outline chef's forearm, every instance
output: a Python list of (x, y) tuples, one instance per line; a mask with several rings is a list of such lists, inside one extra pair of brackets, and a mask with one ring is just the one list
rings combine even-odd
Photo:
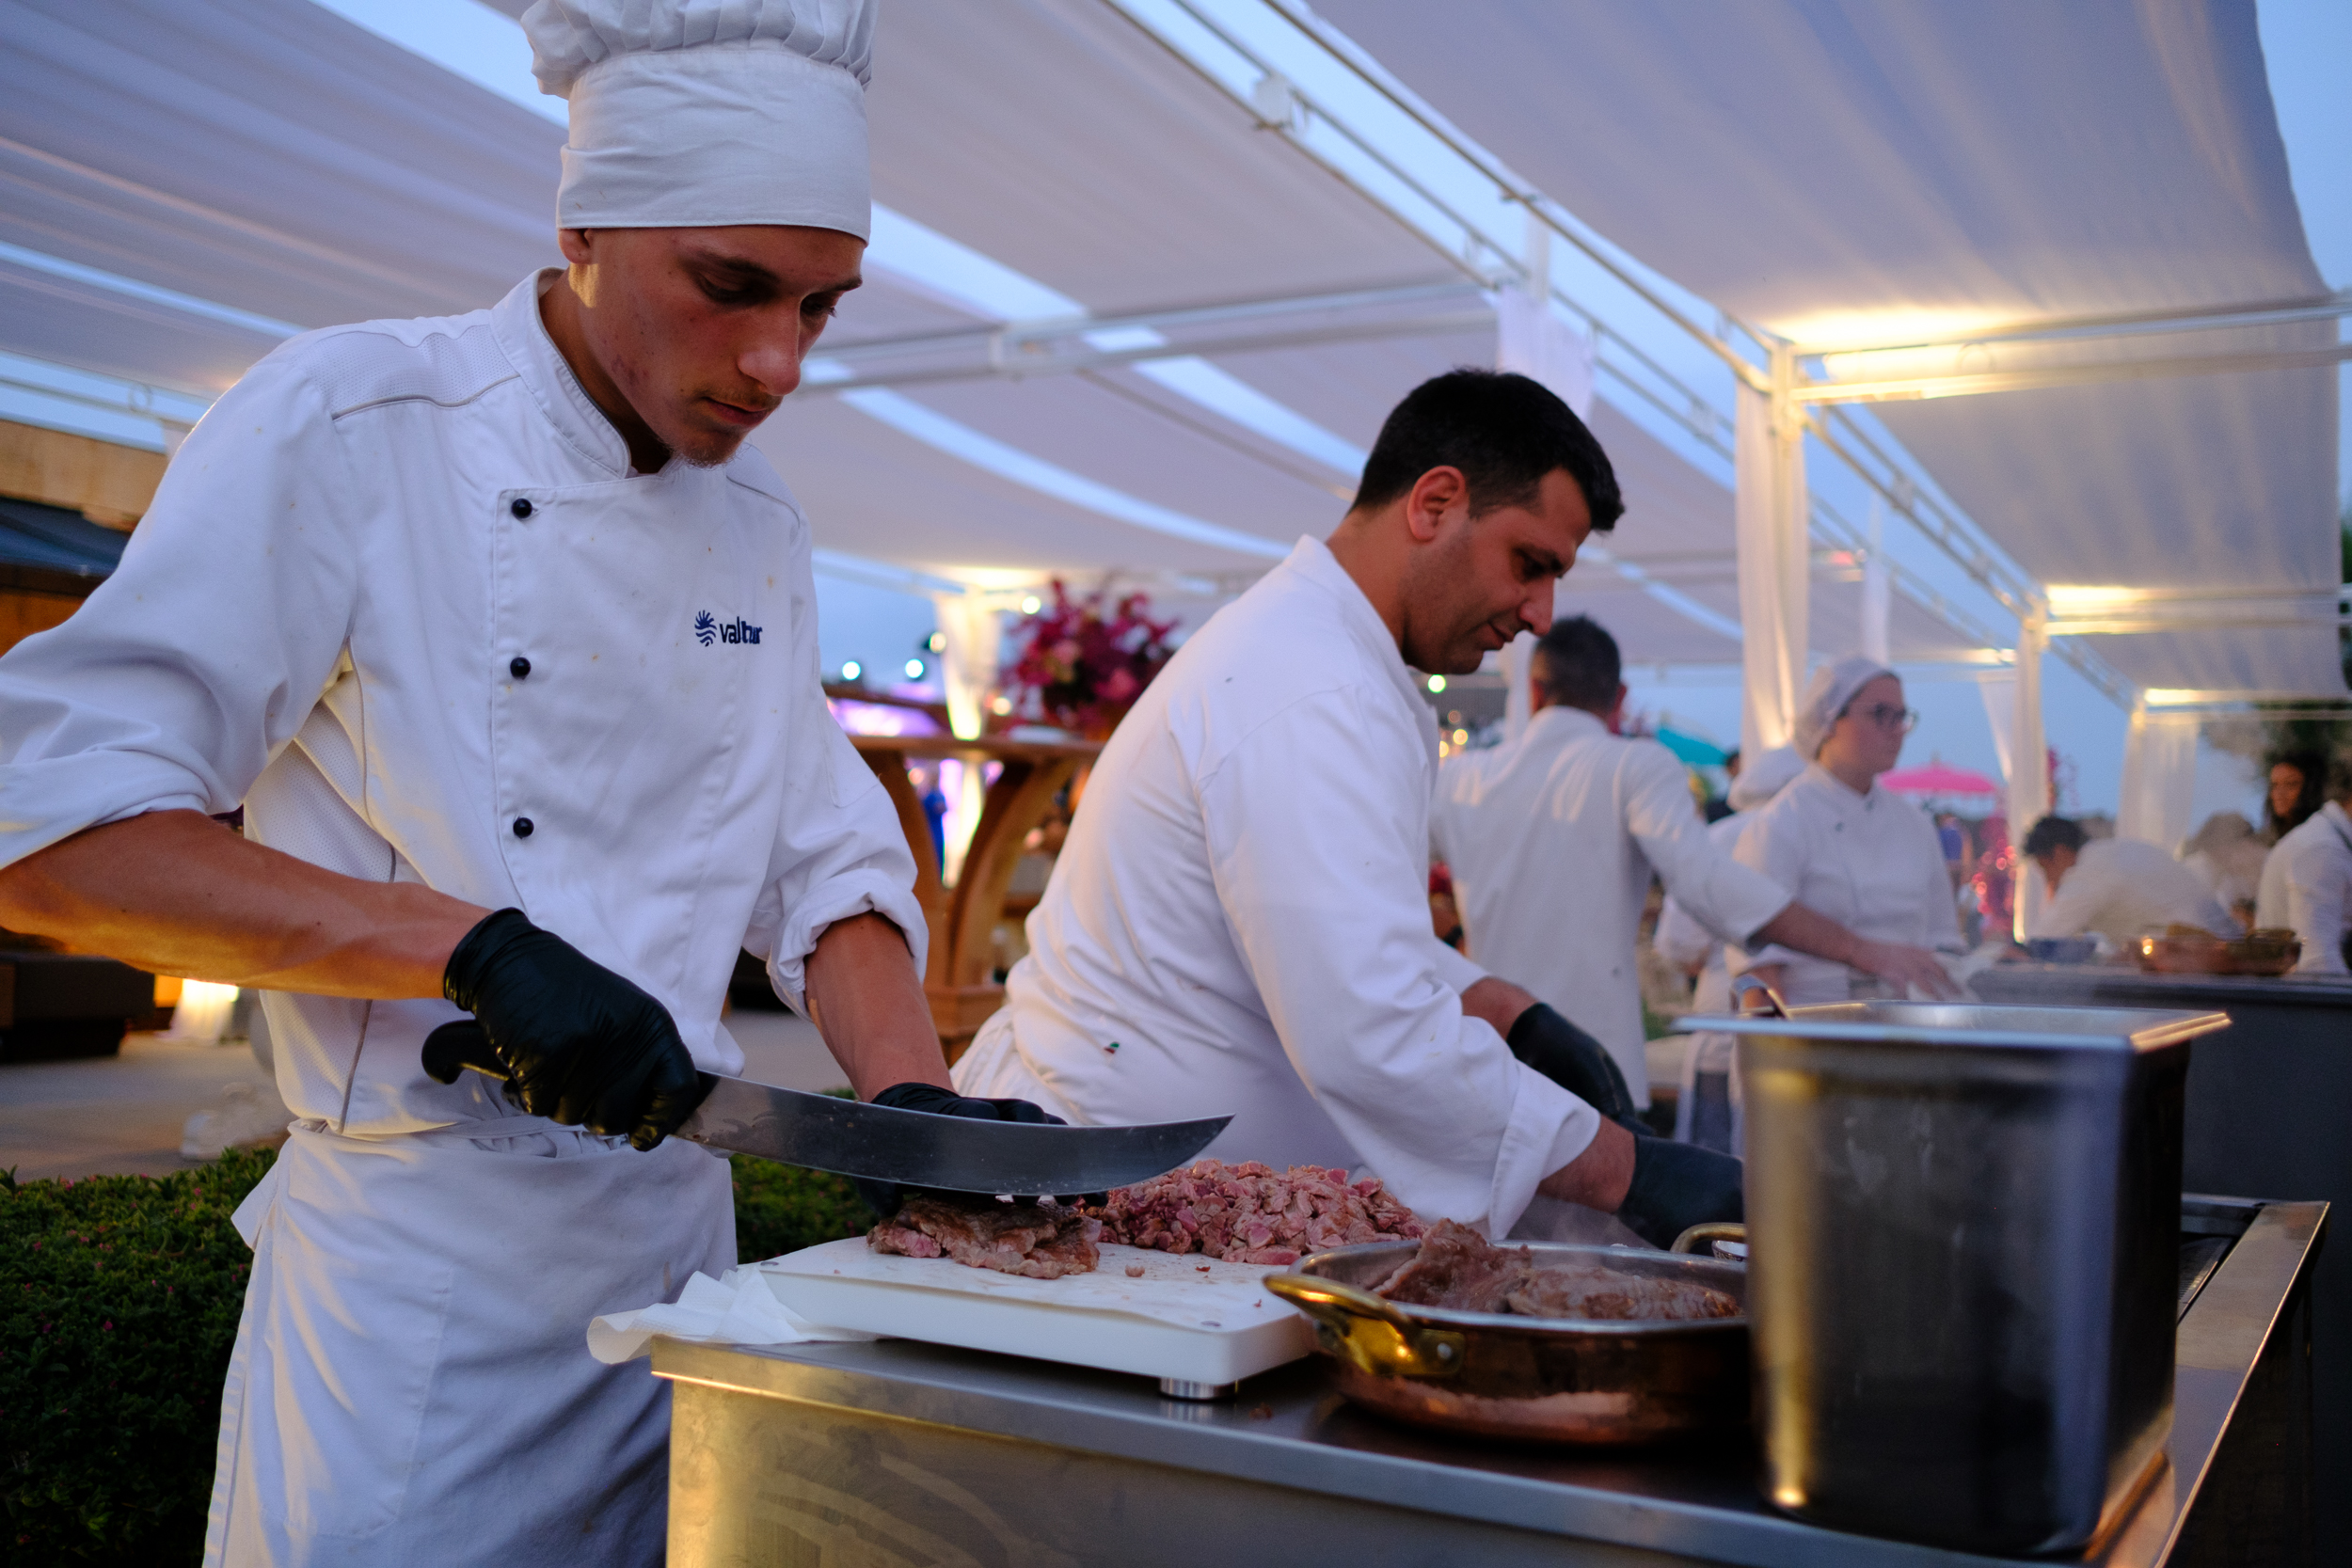
[(1464, 1013), (1486, 1021), (1498, 1034), (1508, 1037), (1513, 1025), (1527, 1008), (1535, 1005), (1537, 998), (1523, 989), (1499, 977), (1489, 975), (1478, 981), (1460, 994)]
[(897, 1084), (916, 1082), (950, 1087), (947, 1069), (927, 998), (902, 932), (885, 917), (869, 911), (828, 926), (804, 962), (806, 995), (812, 1018), (861, 1101)]
[(1860, 949), (1861, 940), (1844, 926), (1793, 900), (1750, 937), (1749, 946), (1779, 945), (1838, 963), (1852, 964)]
[(1604, 1117), (1591, 1144), (1574, 1160), (1538, 1183), (1541, 1196), (1613, 1213), (1624, 1203), (1633, 1176), (1635, 1148), (1633, 1133)]
[(439, 997), (447, 959), (456, 944), (489, 911), (416, 883), (369, 882), (335, 873), (239, 837), (197, 812), (156, 812), (87, 830), (0, 870), (0, 927), (57, 941), (75, 952), (102, 954), (155, 973), (271, 990), (376, 999)]

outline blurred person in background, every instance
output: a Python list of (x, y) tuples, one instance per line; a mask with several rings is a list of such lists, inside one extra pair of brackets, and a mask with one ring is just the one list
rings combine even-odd
[(2316, 768), (2324, 789), (2323, 805), (2278, 842), (2265, 865), (2259, 888), (2256, 923), (2259, 928), (2291, 928), (2303, 944), (2296, 973), (2342, 974), (2352, 972), (2345, 949), (2347, 926), (2352, 926), (2352, 817), (2346, 817), (2345, 803), (2352, 799), (2352, 762), (2340, 756)]
[[(1736, 1037), (1718, 1030), (1688, 1036), (1680, 1074), (1674, 1137), (1737, 1155), (1743, 1150), (1743, 1100), (1735, 1071)], [(1655, 939), (1659, 950), (1677, 964), (1698, 973), (1691, 1011), (1703, 1015), (1731, 1011), (1730, 979), (1724, 943), (1669, 897), (1661, 912)], [(1792, 746), (1761, 752), (1755, 765), (1735, 776), (1727, 800), (1735, 814), (1708, 826), (1709, 838), (1727, 854), (1735, 851), (1739, 836), (1755, 816), (1804, 770), (1805, 763)]]
[(1870, 940), (1791, 898), (1787, 884), (1747, 869), (1708, 836), (1681, 761), (1658, 741), (1612, 734), (1625, 697), (1620, 653), (1610, 632), (1585, 616), (1555, 622), (1536, 644), (1530, 661), (1533, 715), (1518, 741), (1455, 757), (1441, 768), (1430, 817), (1432, 846), (1449, 866), (1472, 962), (1528, 990), (1608, 1049), (1641, 1108), (1649, 1101), (1636, 948), (1646, 895), (1655, 876), (1686, 911), (1724, 941), (1771, 942), (1890, 978), (1931, 987), (1944, 978), (1935, 958), (1922, 948)]
[(2328, 770), (2328, 758), (2318, 753), (2296, 752), (2275, 755), (2268, 770), (2265, 816), (2265, 837), (2269, 844), (2277, 845), (2319, 810), (2325, 799), (2324, 787)]
[[(1800, 902), (1849, 928), (1914, 950), (1960, 951), (1962, 935), (1940, 837), (1922, 809), (1879, 785), (1878, 778), (1896, 765), (1916, 716), (1904, 705), (1902, 683), (1891, 671), (1862, 656), (1851, 654), (1815, 671), (1796, 721), (1796, 749), (1811, 765), (1740, 833), (1737, 858), (1789, 890)], [(1732, 974), (1755, 973), (1794, 1006), (1923, 992), (1932, 997), (1957, 994), (1940, 968), (1931, 979), (1861, 974), (1849, 965), (1774, 944), (1731, 956)]]
[(2040, 865), (2048, 893), (2039, 908), (2028, 911), (2026, 932), (2033, 938), (2068, 938), (2096, 932), (2121, 948), (2144, 932), (2162, 932), (2171, 926), (2192, 926), (2224, 938), (2243, 935), (2243, 928), (2192, 870), (2154, 845), (2125, 838), (2090, 839), (2080, 823), (2052, 814), (2036, 822), (2022, 845), (2024, 854)]
[(2234, 811), (2215, 813), (2183, 847), (2183, 863), (2195, 872), (2222, 905), (2244, 925), (2252, 927), (2263, 867), (2269, 848), (2248, 817)]

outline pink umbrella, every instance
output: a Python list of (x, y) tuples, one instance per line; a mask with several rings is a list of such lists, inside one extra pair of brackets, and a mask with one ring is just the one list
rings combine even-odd
[(1961, 795), (1999, 796), (2002, 786), (1983, 775), (1946, 764), (1938, 759), (1921, 767), (1890, 771), (1881, 776), (1878, 782), (1889, 790), (1909, 795), (1929, 796)]

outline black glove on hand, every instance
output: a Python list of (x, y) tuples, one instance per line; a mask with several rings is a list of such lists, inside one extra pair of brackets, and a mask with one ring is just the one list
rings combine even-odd
[(476, 1018), (437, 1027), (424, 1043), (424, 1069), (441, 1083), (453, 1083), (462, 1068), (472, 1067), (507, 1080), (507, 1098), (528, 1113), (608, 1136), (627, 1136), (638, 1150), (651, 1149), (686, 1119), (703, 1097), (697, 1071), (666, 1008), (631, 982), (593, 961), (560, 938), (532, 925), (518, 910), (506, 909), (485, 918), (457, 944), (445, 969), (444, 995)]
[(1636, 1137), (1634, 1169), (1628, 1194), (1615, 1217), (1653, 1244), (1665, 1247), (1692, 1224), (1743, 1221), (1742, 1163), (1735, 1158), (1702, 1147), (1652, 1137)]
[[(1020, 1099), (983, 1099), (960, 1096), (951, 1089), (912, 1081), (890, 1086), (872, 1097), (871, 1103), (905, 1110), (975, 1119), (1042, 1124), (1066, 1125), (1063, 1119)], [(907, 1195), (898, 1184), (863, 1178), (850, 1179), (866, 1204), (884, 1219), (895, 1213)]]
[(1521, 1062), (1594, 1106), (1602, 1116), (1645, 1136), (1649, 1134), (1617, 1065), (1605, 1048), (1546, 1004), (1537, 1003), (1524, 1010), (1512, 1025), (1506, 1039), (1511, 1052)]

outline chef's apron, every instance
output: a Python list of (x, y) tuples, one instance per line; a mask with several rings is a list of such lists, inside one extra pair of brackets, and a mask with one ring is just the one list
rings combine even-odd
[(696, 1270), (716, 1275), (736, 1262), (730, 1180), (724, 1161), (673, 1138), (648, 1153), (534, 1117), (516, 1117), (412, 1134), (358, 1139), (299, 1121), (271, 1172), (235, 1216), (256, 1255), (226, 1385), (206, 1565), (655, 1564), (662, 1560), (666, 1530), (668, 1389), (637, 1364), (605, 1368), (587, 1354), (584, 1330), (593, 1317), (671, 1297)]

